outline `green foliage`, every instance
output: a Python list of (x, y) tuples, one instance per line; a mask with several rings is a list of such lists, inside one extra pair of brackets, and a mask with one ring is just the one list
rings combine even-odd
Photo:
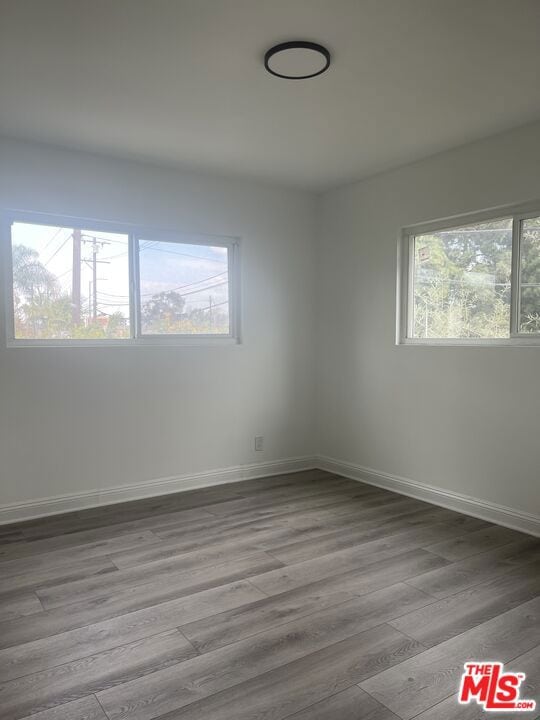
[(40, 339), (49, 339), (120, 338), (129, 336), (129, 328), (126, 320), (119, 312), (109, 316), (100, 316), (95, 320), (88, 318), (79, 324), (73, 323), (72, 314), (73, 309), (71, 296), (63, 292), (55, 276), (42, 264), (36, 251), (23, 245), (14, 245), (12, 257), (13, 267), (14, 307), (15, 321), (15, 334), (17, 338)]
[(209, 307), (204, 309), (197, 308), (186, 311), (184, 297), (175, 291), (166, 291), (154, 295), (142, 305), (141, 314), (142, 329), (145, 334), (211, 334), (228, 332), (228, 316), (216, 308)]
[(524, 221), (522, 230), (521, 253), (521, 263), (522, 267), (521, 284), (520, 331), (528, 333), (540, 333), (540, 218)]
[(510, 221), (498, 221), (453, 230), (417, 236), (415, 246), (415, 269), (414, 290), (415, 312), (415, 336), (438, 338), (498, 338), (508, 336), (510, 321), (510, 286), (512, 247)]
[(21, 301), (23, 297), (31, 298), (34, 302), (44, 297), (49, 298), (58, 293), (58, 288), (55, 276), (47, 270), (45, 266), (40, 262), (38, 252), (31, 248), (21, 245), (14, 245), (12, 254), (13, 276), (14, 282), (13, 286), (16, 297)]
[(172, 291), (168, 291), (155, 294), (143, 304), (141, 311), (141, 319), (144, 332), (148, 334), (160, 334), (168, 332), (173, 332), (172, 328), (184, 317), (185, 300), (178, 292)]
[(39, 260), (39, 254), (33, 249), (20, 245), (14, 245), (12, 254), (15, 325), (17, 337), (56, 337), (55, 333), (61, 332), (65, 319), (71, 313), (70, 298), (62, 296), (56, 279)]
[[(427, 338), (500, 338), (509, 336), (511, 301), (510, 287), (512, 254), (511, 221), (502, 220), (418, 236), (415, 240), (415, 273), (414, 284), (415, 336)], [(540, 217), (523, 221), (521, 232), (521, 254), (520, 333), (540, 333)]]

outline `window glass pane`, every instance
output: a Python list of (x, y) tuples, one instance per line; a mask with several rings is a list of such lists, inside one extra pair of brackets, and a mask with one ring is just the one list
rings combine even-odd
[(139, 245), (139, 258), (141, 305), (141, 333), (147, 335), (188, 334), (230, 334), (229, 303), (228, 249), (224, 247), (148, 240), (140, 240)]
[(519, 331), (523, 333), (540, 333), (540, 217), (523, 220), (521, 228), (521, 286), (520, 309), (520, 326)]
[(83, 229), (16, 222), (11, 226), (15, 339), (122, 339), (130, 336), (128, 235), (100, 232)]
[(512, 219), (504, 219), (434, 232), (416, 236), (414, 246), (414, 337), (423, 338), (457, 339), (476, 338), (507, 338), (510, 333), (512, 229)]

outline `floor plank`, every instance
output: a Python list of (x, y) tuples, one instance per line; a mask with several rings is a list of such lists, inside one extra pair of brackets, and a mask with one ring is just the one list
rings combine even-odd
[(246, 481), (22, 522), (0, 528), (0, 720), (23, 720), (337, 720), (481, 720), (473, 705), (456, 713), (456, 689), (464, 658), (518, 660), (529, 675), (524, 694), (536, 694), (539, 637), (540, 541), (506, 528), (372, 486), (316, 470)]
[(196, 654), (189, 643), (178, 631), (174, 630), (72, 662), (60, 665), (48, 670), (3, 683), (0, 687), (0, 719), (5, 720), (14, 720), (114, 686), (162, 669), (180, 662)]
[[(334, 617), (334, 622), (346, 623), (351, 613), (355, 622), (359, 624), (351, 635), (374, 624), (386, 622), (402, 612), (406, 606), (423, 607), (433, 602), (433, 598), (419, 591), (411, 592), (412, 587), (400, 583), (360, 597), (339, 590), (328, 594), (313, 592), (309, 594), (304, 590), (271, 597), (207, 619), (181, 626), (182, 632), (201, 654), (285, 624), (287, 630), (294, 630), (300, 632), (304, 626)], [(331, 606), (335, 606), (335, 611), (326, 612)]]
[(540, 598), (536, 598), (474, 628), (421, 653), (414, 658), (361, 683), (361, 687), (376, 699), (405, 720), (409, 720), (455, 691), (459, 684), (464, 662), (470, 659), (495, 659), (506, 662), (534, 648), (540, 641)]
[(0, 574), (5, 578), (23, 573), (38, 572), (44, 569), (50, 569), (72, 564), (85, 562), (90, 559), (118, 553), (127, 552), (136, 548), (147, 548), (152, 545), (164, 542), (151, 531), (136, 532), (90, 543), (66, 549), (57, 550), (9, 560), (0, 561)]
[(18, 593), (24, 590), (34, 590), (38, 588), (57, 587), (77, 582), (91, 582), (90, 578), (103, 578), (104, 574), (108, 576), (118, 572), (116, 566), (106, 557), (89, 558), (83, 563), (66, 564), (50, 567), (46, 566), (3, 578), (0, 588), (0, 598)]
[(10, 622), (18, 618), (42, 612), (43, 608), (39, 600), (35, 594), (31, 592), (11, 594), (6, 597), (0, 597), (0, 628), (3, 622)]
[(517, 566), (526, 564), (540, 558), (540, 540), (533, 538), (513, 542), (495, 549), (452, 564), (447, 567), (436, 570), (414, 578), (411, 583), (428, 593), (440, 598), (453, 594), (510, 571)]
[(260, 549), (253, 538), (248, 537), (244, 539), (228, 541), (224, 539), (220, 542), (206, 543), (194, 550), (188, 550), (180, 544), (169, 546), (165, 542), (148, 547), (138, 548), (134, 550), (110, 555), (110, 559), (116, 567), (122, 570), (134, 568), (133, 573), (145, 566), (150, 565), (150, 569), (156, 562), (163, 560), (172, 560), (176, 569), (188, 569), (192, 567), (200, 567), (222, 561), (230, 560), (257, 553)]
[(139, 568), (117, 571), (106, 578), (89, 578), (52, 586), (37, 588), (36, 593), (44, 608), (51, 608), (79, 601), (108, 596), (116, 591), (131, 590), (135, 593), (148, 594), (155, 599), (170, 599), (171, 595), (190, 594), (220, 584), (252, 575), (256, 568), (264, 572), (281, 567), (283, 563), (262, 552), (255, 552), (245, 558), (199, 567), (184, 568), (182, 558), (146, 564)]
[(313, 581), (339, 574), (345, 571), (368, 566), (372, 564), (430, 543), (435, 538), (447, 537), (458, 534), (460, 530), (441, 524), (411, 531), (407, 531), (358, 545), (288, 566), (255, 577), (251, 580), (260, 589), (270, 595), (286, 591)]
[(200, 521), (214, 517), (199, 508), (198, 509), (169, 513), (160, 516), (148, 518), (142, 518), (132, 521), (111, 524), (104, 527), (100, 526), (84, 530), (78, 529), (68, 533), (64, 534), (60, 525), (58, 530), (59, 534), (49, 536), (44, 539), (26, 539), (8, 544), (0, 545), (0, 560), (10, 560), (30, 556), (36, 556), (40, 554), (66, 548), (70, 548), (94, 542), (100, 542), (108, 538), (115, 538), (121, 535), (158, 527), (177, 526), (191, 520)]
[[(237, 707), (228, 707), (231, 698), (245, 697), (245, 690), (252, 687), (248, 680), (255, 678), (255, 687), (274, 670), (281, 671), (302, 658), (315, 658), (315, 667), (322, 661), (316, 646), (327, 647), (329, 629), (326, 625), (325, 638), (317, 639), (316, 627), (306, 634), (294, 631), (291, 637), (286, 635), (289, 628), (259, 635), (256, 640), (246, 640), (193, 659), (181, 665), (98, 694), (98, 698), (110, 719), (149, 720), (175, 711), (211, 695), (208, 703), (198, 703), (188, 717), (210, 718), (217, 717), (241, 718)], [(340, 666), (351, 664), (351, 653), (355, 654), (355, 668), (360, 678), (375, 668), (383, 668), (420, 651), (422, 646), (385, 625), (346, 639)], [(247, 701), (264, 703), (265, 695), (259, 691), (253, 693), (248, 690)], [(332, 667), (328, 661), (335, 652), (322, 654), (326, 659), (326, 673), (332, 673)], [(277, 699), (274, 695), (272, 702), (273, 717), (275, 717)], [(312, 664), (306, 659), (304, 674)], [(330, 645), (333, 650), (342, 643), (338, 642)], [(348, 677), (347, 686), (355, 682)], [(216, 716), (214, 710), (223, 714)], [(287, 715), (293, 711), (289, 707)], [(183, 713), (173, 716), (183, 717)]]
[[(223, 614), (228, 605), (232, 608), (245, 605), (261, 598), (262, 594), (249, 583), (229, 587), (227, 595), (222, 591), (217, 599), (197, 597), (195, 601), (181, 598), (79, 628), (70, 630), (41, 639), (0, 650), (0, 678), (5, 681), (57, 666), (60, 657), (63, 664), (164, 632), (203, 617), (208, 613), (218, 611)], [(428, 596), (416, 590), (418, 599), (417, 605), (422, 605), (420, 599)]]
[(349, 688), (324, 699), (292, 715), (288, 716), (288, 720), (397, 720), (397, 716), (392, 713), (360, 689), (356, 684)]
[(540, 561), (517, 568), (505, 574), (442, 599), (423, 609), (406, 614), (391, 622), (392, 626), (428, 646), (433, 646), (534, 598), (540, 594)]
[(151, 623), (153, 618), (171, 612), (176, 616), (177, 624), (188, 623), (263, 598), (264, 594), (247, 581), (240, 580), (170, 600), (159, 602), (153, 594), (128, 591), (113, 594), (109, 597), (59, 607), (0, 625), (0, 648), (14, 648), (13, 655), (7, 654), (7, 657), (17, 657), (17, 644), (25, 652), (24, 647), (37, 641), (114, 618), (118, 618), (119, 623), (123, 623), (123, 616), (130, 616), (134, 613), (141, 612), (134, 617), (141, 622)]
[[(356, 570), (302, 586), (294, 590), (268, 597), (243, 607), (241, 612), (235, 613), (224, 612), (214, 616), (206, 615), (207, 621), (195, 622), (191, 628), (189, 624), (181, 627), (196, 644), (201, 643), (200, 650), (204, 652), (251, 635), (254, 625), (260, 631), (282, 624), (324, 608), (389, 587), (430, 567), (439, 566), (446, 561), (419, 549), (379, 563), (365, 570)], [(435, 602), (435, 597), (429, 601)]]
[[(382, 537), (386, 537), (419, 526), (426, 526), (430, 524), (425, 509), (402, 515), (396, 518), (369, 520), (347, 523), (343, 528), (329, 530), (313, 538), (297, 540), (283, 544), (273, 540), (266, 546), (272, 549), (272, 554), (287, 564), (294, 564), (353, 546)], [(439, 520), (433, 519), (431, 524), (437, 524)]]
[[(505, 716), (528, 718), (528, 720), (537, 720), (540, 716), (539, 694), (540, 690), (540, 678), (538, 670), (540, 666), (540, 646), (537, 646), (528, 652), (517, 657), (505, 665), (505, 671), (522, 672), (526, 673), (526, 679), (520, 687), (520, 696), (524, 699), (537, 699), (537, 708), (534, 712), (504, 713)], [(465, 706), (457, 704), (455, 694), (452, 695), (416, 716), (415, 720), (492, 720), (497, 717), (498, 713), (483, 711), (477, 704), (470, 704)]]
[(527, 539), (525, 535), (514, 530), (498, 526), (494, 526), (489, 528), (470, 533), (455, 539), (445, 541), (426, 547), (430, 551), (440, 555), (451, 561), (457, 561), (482, 552), (487, 551), (514, 541), (523, 540)]
[[(410, 538), (422, 540), (420, 533), (405, 535), (408, 531), (412, 531), (416, 528), (424, 530), (433, 526), (435, 534), (443, 528), (443, 534), (452, 536), (459, 535), (456, 539), (467, 538), (467, 531), (459, 526), (449, 527), (447, 523), (441, 524), (440, 520), (429, 511), (421, 510), (388, 519), (366, 520), (360, 523), (352, 522), (347, 527), (306, 540), (297, 541), (283, 545), (277, 545), (276, 541), (262, 542), (263, 546), (271, 550), (272, 555), (287, 564), (293, 564), (332, 553), (342, 549), (350, 548), (380, 538), (389, 538), (395, 535), (399, 535), (406, 540)], [(426, 549), (431, 550), (431, 540), (433, 536), (428, 532), (426, 536)], [(436, 553), (443, 557), (442, 553)]]
[(155, 530), (162, 540), (159, 544), (152, 543), (151, 545), (124, 552), (116, 553), (110, 556), (112, 561), (120, 568), (127, 568), (162, 559), (172, 558), (190, 552), (200, 551), (202, 545), (207, 552), (211, 547), (235, 546), (240, 547), (242, 542), (261, 549), (278, 547), (292, 540), (317, 538), (328, 533), (328, 529), (315, 522), (299, 531), (290, 527), (287, 521), (280, 517), (275, 519), (237, 520), (216, 520), (212, 523), (207, 522), (180, 529)]
[(110, 525), (131, 522), (169, 512), (173, 509), (180, 511), (195, 510), (212, 502), (219, 502), (242, 497), (226, 487), (210, 487), (203, 490), (197, 490), (111, 505), (29, 521), (18, 524), (18, 528), (22, 530), (24, 537), (29, 540), (44, 540), (53, 536), (64, 535), (90, 528), (105, 528)]
[[(31, 720), (107, 720), (106, 716), (95, 697), (92, 695), (53, 708), (36, 713), (31, 716)], [(29, 715), (23, 720), (30, 720)]]
[[(250, 720), (267, 717), (270, 709), (272, 720), (280, 720), (357, 683), (418, 653), (423, 647), (399, 634), (391, 633), (388, 625), (382, 625), (371, 630), (338, 643), (250, 680), (187, 706), (182, 710), (170, 712), (162, 716), (163, 720)], [(121, 714), (117, 717), (127, 720), (129, 714)], [(113, 714), (112, 720), (118, 720)], [(327, 720), (336, 720), (330, 716)]]
[(348, 496), (376, 497), (380, 498), (381, 494), (374, 489), (369, 491), (363, 491), (351, 484), (335, 481), (331, 484), (327, 483), (312, 484), (309, 488), (299, 485), (295, 487), (287, 486), (274, 489), (270, 489), (263, 493), (259, 492), (235, 499), (231, 499), (221, 503), (204, 506), (206, 511), (216, 516), (223, 517), (254, 511), (262, 508), (267, 511), (271, 511), (274, 507), (278, 513), (282, 505), (288, 505), (296, 502), (308, 504), (312, 501), (317, 502), (318, 497), (323, 504), (329, 504), (336, 499), (341, 501)]
[(320, 506), (341, 506), (349, 500), (359, 507), (367, 509), (393, 503), (399, 501), (398, 496), (374, 492), (370, 493), (356, 493), (354, 488), (345, 490), (319, 492), (318, 494), (298, 497), (296, 494), (293, 499), (282, 496), (276, 501), (267, 502), (266, 497), (251, 497), (204, 507), (207, 511), (218, 517), (233, 517), (237, 518), (248, 517), (266, 517), (294, 512), (300, 512), (305, 509), (314, 508)]

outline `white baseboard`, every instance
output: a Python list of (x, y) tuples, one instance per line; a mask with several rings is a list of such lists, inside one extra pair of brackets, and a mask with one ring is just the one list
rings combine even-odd
[(540, 517), (532, 514), (462, 494), (438, 488), (397, 476), (323, 456), (318, 458), (317, 467), (324, 470), (355, 480), (367, 483), (398, 493), (475, 517), (535, 536), (540, 537)]
[(306, 456), (251, 464), (163, 478), (146, 482), (41, 499), (0, 506), (0, 525), (94, 507), (112, 504), (245, 480), (315, 469), (320, 469), (348, 478), (380, 487), (433, 504), (540, 537), (540, 517), (511, 508), (421, 483), (365, 467), (323, 456), (318, 457)]
[(194, 489), (275, 475), (299, 472), (316, 468), (316, 458), (307, 456), (273, 461), (262, 462), (170, 477), (135, 484), (52, 497), (0, 506), (0, 525), (20, 521), (133, 500), (169, 494)]

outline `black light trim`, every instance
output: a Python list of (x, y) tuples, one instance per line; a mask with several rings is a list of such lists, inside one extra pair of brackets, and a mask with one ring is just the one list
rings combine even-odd
[[(331, 61), (331, 56), (329, 51), (323, 46), (319, 44), (307, 41), (289, 41), (274, 46), (265, 53), (264, 60), (265, 69), (271, 74), (277, 77), (296, 80), (299, 79), (306, 79), (317, 76), (323, 73), (329, 68)], [(319, 53), (325, 58), (326, 62), (323, 68), (316, 72), (305, 76), (288, 75), (284, 75), (276, 72), (270, 68), (269, 63), (270, 59), (276, 54), (289, 49), (307, 49), (315, 51)]]

